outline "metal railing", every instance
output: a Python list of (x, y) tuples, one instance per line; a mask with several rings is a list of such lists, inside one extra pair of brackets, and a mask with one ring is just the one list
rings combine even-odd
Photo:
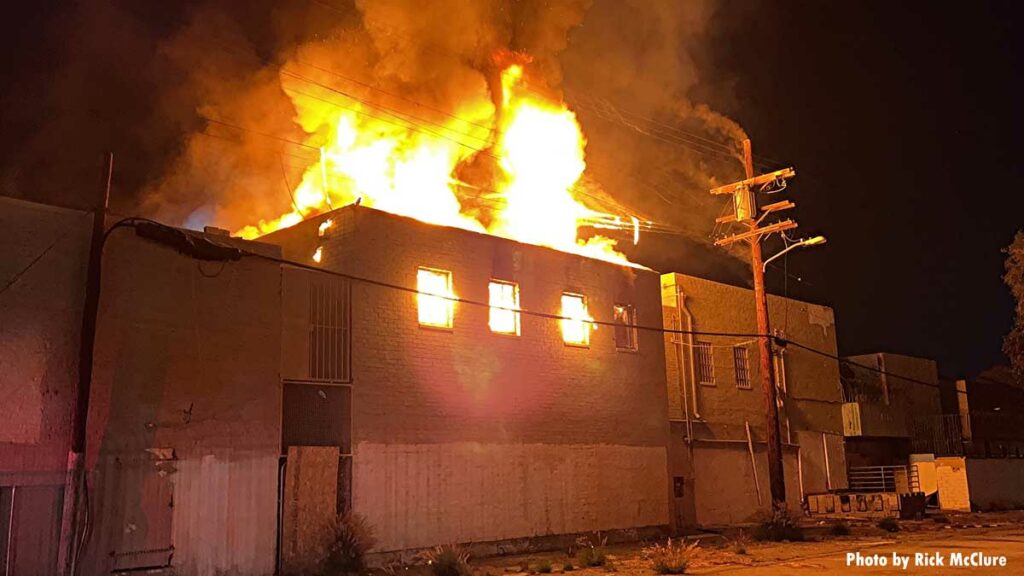
[(848, 468), (848, 476), (849, 490), (853, 492), (883, 492), (916, 493), (921, 491), (917, 468), (900, 465), (893, 466), (874, 466), (852, 467)]

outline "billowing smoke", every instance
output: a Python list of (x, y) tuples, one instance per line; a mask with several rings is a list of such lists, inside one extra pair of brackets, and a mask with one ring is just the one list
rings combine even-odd
[[(577, 114), (587, 140), (585, 186), (610, 206), (673, 226), (704, 242), (722, 202), (707, 195), (707, 188), (743, 174), (735, 151), (744, 132), (734, 123), (687, 98), (700, 79), (689, 55), (715, 8), (713, 1), (637, 0), (300, 0), (284, 3), (259, 0), (243, 3), (212, 0), (188, 7), (141, 8), (134, 3), (109, 0), (101, 11), (86, 1), (74, 18), (80, 42), (72, 43), (72, 51), (87, 48), (128, 61), (111, 63), (106, 74), (130, 79), (113, 98), (108, 86), (98, 85), (86, 105), (108, 108), (109, 133), (98, 147), (116, 150), (120, 157), (114, 203), (122, 212), (139, 212), (176, 224), (213, 224), (233, 229), (282, 214), (295, 204), (293, 194), (306, 169), (318, 160), (318, 148), (328, 137), (321, 126), (302, 125), (290, 88), (336, 102), (371, 100), (399, 114), (438, 124), (469, 114), (466, 107), (494, 100), (501, 55), (528, 58), (532, 89), (565, 102)], [(82, 85), (63, 91), (62, 100), (90, 92), (89, 77), (72, 58), (65, 68)], [(456, 175), (460, 180), (487, 179), (486, 159), (469, 159)], [(55, 140), (39, 136), (31, 145), (48, 150)], [(479, 134), (480, 127), (466, 123), (465, 132)], [(18, 180), (5, 168), (4, 184)], [(110, 36), (110, 21), (124, 34)]]
[[(163, 49), (163, 53), (191, 71), (191, 80), (180, 87), (198, 101), (198, 114), (207, 120), (200, 131), (186, 138), (180, 158), (143, 195), (144, 209), (169, 221), (206, 220), (232, 229), (288, 210), (290, 193), (317, 152), (285, 141), (318, 143), (295, 124), (295, 110), (281, 84), (308, 82), (305, 93), (322, 94), (324, 85), (356, 98), (368, 98), (429, 122), (460, 114), (467, 102), (490, 98), (497, 77), (494, 56), (506, 51), (529, 55), (535, 86), (554, 97), (564, 97), (579, 116), (588, 140), (588, 183), (625, 207), (703, 236), (717, 204), (705, 192), (710, 185), (739, 174), (739, 164), (726, 150), (687, 134), (733, 145), (744, 135), (738, 125), (687, 99), (688, 92), (699, 80), (687, 50), (701, 32), (713, 9), (712, 3), (639, 0), (508, 1), (446, 0), (425, 3), (414, 0), (358, 0), (353, 5), (310, 3), (283, 20), (291, 35), (263, 55), (227, 13), (212, 6), (200, 10)], [(326, 23), (310, 25), (304, 17)], [(284, 74), (296, 70), (301, 79)]]

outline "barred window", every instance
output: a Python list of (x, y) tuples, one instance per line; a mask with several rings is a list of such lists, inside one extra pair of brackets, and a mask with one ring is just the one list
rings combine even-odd
[(710, 385), (715, 385), (713, 353), (713, 347), (710, 342), (702, 341), (697, 341), (695, 345), (696, 350), (698, 379), (701, 384)]
[(310, 324), (309, 341), (309, 374), (311, 379), (319, 381), (347, 381), (350, 376), (349, 352), (350, 348), (349, 285), (348, 280), (333, 278), (314, 278), (310, 280), (309, 317)]
[(751, 385), (749, 371), (749, 365), (748, 348), (744, 345), (733, 347), (733, 357), (735, 370), (736, 384), (737, 388), (746, 389), (751, 389)]
[(616, 348), (623, 351), (637, 351), (637, 336), (635, 308), (631, 305), (625, 304), (616, 304), (613, 306), (614, 332), (614, 336)]

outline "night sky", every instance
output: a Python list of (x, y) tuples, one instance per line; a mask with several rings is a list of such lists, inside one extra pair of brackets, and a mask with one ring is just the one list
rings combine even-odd
[[(790, 278), (785, 283), (781, 267), (769, 271), (772, 289), (835, 307), (842, 354), (886, 351), (936, 358), (942, 373), (953, 376), (971, 375), (1003, 359), (1000, 342), (1012, 322), (1012, 301), (1001, 279), (1004, 248), (1023, 224), (1024, 163), (1018, 158), (1022, 128), (1022, 20), (1015, 2), (921, 2), (721, 1), (695, 53), (701, 80), (690, 96), (737, 120), (751, 136), (759, 164), (796, 166), (798, 175), (787, 192), (799, 207), (791, 214), (800, 222), (799, 235), (825, 234), (828, 245), (796, 252), (785, 262)], [(118, 148), (121, 170), (113, 205), (129, 206), (133, 190), (145, 183), (147, 167), (174, 153), (178, 142), (173, 131), (142, 138), (160, 80), (147, 63), (162, 36), (179, 24), (184, 11), (173, 7), (132, 8), (145, 12), (129, 30), (112, 18), (110, 36), (126, 43), (119, 50), (104, 50), (78, 33), (83, 3), (21, 3), (3, 20), (0, 98), (4, 118), (0, 144), (0, 193), (69, 205), (81, 204), (82, 189), (96, 186), (102, 151)], [(69, 54), (88, 65), (68, 69)]]
[[(829, 237), (828, 245), (791, 254), (788, 271), (804, 279), (805, 285), (789, 280), (790, 293), (832, 305), (836, 310), (840, 351), (845, 354), (885, 351), (935, 358), (943, 375), (967, 376), (1005, 359), (999, 347), (1012, 322), (1012, 299), (1002, 281), (1003, 249), (1024, 224), (1024, 165), (1020, 155), (1024, 51), (1018, 2), (806, 2), (763, 2), (732, 11), (719, 9), (707, 41), (703, 77), (719, 83), (706, 96), (745, 127), (758, 154), (795, 165), (798, 175), (790, 189), (803, 236), (815, 231)], [(778, 287), (781, 271), (775, 270), (773, 285)]]

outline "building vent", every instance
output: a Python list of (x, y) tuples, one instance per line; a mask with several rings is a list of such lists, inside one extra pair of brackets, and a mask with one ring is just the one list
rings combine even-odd
[(323, 381), (348, 381), (350, 377), (350, 286), (347, 280), (339, 278), (318, 277), (310, 279), (309, 316), (310, 321), (309, 344), (309, 375), (312, 380)]
[(283, 389), (282, 453), (287, 454), (289, 446), (334, 446), (339, 448), (342, 454), (351, 453), (351, 388), (347, 386), (336, 386), (286, 382)]

